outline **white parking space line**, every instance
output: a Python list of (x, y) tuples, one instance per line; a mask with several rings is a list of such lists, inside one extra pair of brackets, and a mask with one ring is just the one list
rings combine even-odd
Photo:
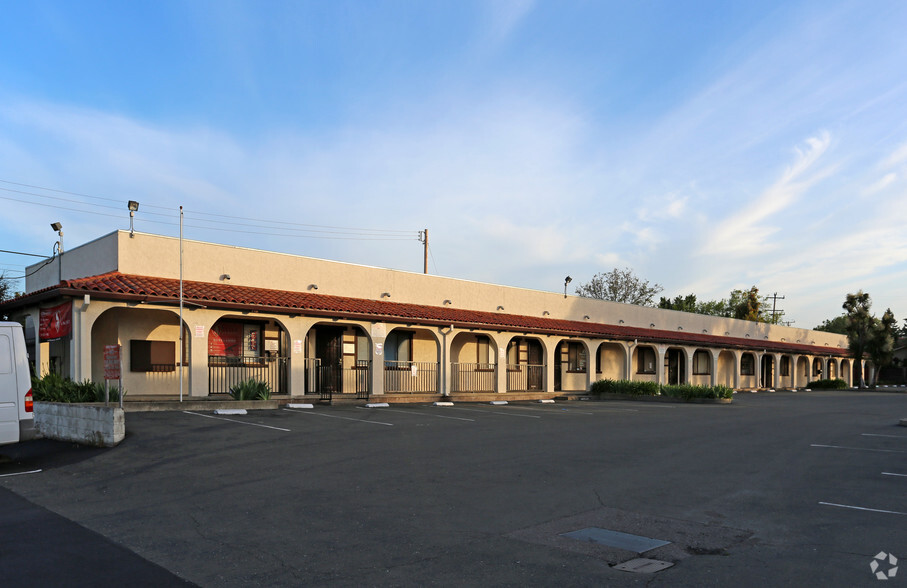
[(257, 423), (251, 423), (238, 420), (202, 414), (189, 411), (181, 411), (187, 414), (218, 420), (236, 423), (246, 425), (288, 432), (292, 430), (283, 428), (259, 424)]
[(28, 471), (22, 472), (18, 472), (0, 475), (0, 477), (6, 477), (13, 476), (30, 474), (39, 473), (43, 470), (39, 469), (37, 470)]
[(907, 477), (907, 474), (894, 473), (886, 472), (882, 472), (882, 475), (891, 476), (903, 477)]
[(903, 450), (893, 450), (877, 449), (865, 448), (853, 447), (830, 445), (814, 444), (810, 444), (811, 447), (844, 449), (862, 451), (876, 452), (893, 453), (907, 453), (907, 451)]
[(539, 419), (542, 417), (535, 415), (513, 414), (508, 414), (507, 412), (499, 410), (488, 410), (474, 409), (455, 407), (448, 407), (448, 410), (455, 410), (475, 412), (497, 416), (507, 416), (527, 418), (534, 418)]
[(372, 424), (388, 426), (394, 426), (393, 423), (388, 423), (363, 419), (360, 419), (326, 414), (319, 412), (297, 410), (287, 409), (285, 408), (281, 410), (297, 414), (313, 415), (317, 416), (347, 420), (369, 424)]
[(562, 415), (566, 413), (592, 415), (596, 413), (578, 411), (562, 407), (546, 408), (539, 408), (514, 405), (509, 405), (508, 410), (523, 410), (535, 412), (544, 412), (554, 414), (560, 414)]
[(907, 435), (895, 435), (879, 434), (875, 434), (863, 433), (862, 436), (880, 437), (889, 438), (907, 439)]
[(890, 514), (903, 515), (907, 515), (907, 513), (903, 512), (893, 511), (848, 505), (824, 502), (820, 502), (817, 504), (828, 506), (851, 509), (857, 510)]
[[(379, 409), (382, 412), (392, 412), (413, 415), (413, 414), (424, 415), (439, 418), (458, 420), (464, 421), (475, 422), (475, 419), (471, 419), (465, 418), (434, 414), (430, 412), (421, 412), (402, 410), (398, 410), (386, 408)], [(356, 407), (365, 410), (373, 410), (362, 407)]]

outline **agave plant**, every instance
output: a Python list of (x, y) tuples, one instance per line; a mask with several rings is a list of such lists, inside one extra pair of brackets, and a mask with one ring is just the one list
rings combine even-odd
[(250, 378), (236, 384), (231, 388), (229, 393), (232, 398), (239, 401), (246, 400), (270, 400), (271, 392), (270, 386), (265, 382)]

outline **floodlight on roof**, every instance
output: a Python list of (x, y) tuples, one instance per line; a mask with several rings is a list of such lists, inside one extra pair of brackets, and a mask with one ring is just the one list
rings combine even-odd
[(139, 202), (133, 200), (129, 200), (127, 205), (128, 207), (130, 218), (130, 238), (134, 237), (134, 219), (135, 213), (139, 208)]

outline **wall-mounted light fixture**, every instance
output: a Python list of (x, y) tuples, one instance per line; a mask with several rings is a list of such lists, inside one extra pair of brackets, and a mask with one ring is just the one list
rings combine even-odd
[(649, 327), (651, 328), (655, 328), (655, 323), (650, 323)]
[(504, 309), (504, 307), (500, 305), (498, 306), (497, 306), (496, 310), (499, 311), (503, 311)]
[(220, 276), (220, 280), (223, 281), (229, 281), (231, 278), (232, 277), (228, 274), (225, 273)]
[(546, 310), (542, 312), (543, 316), (549, 316), (550, 314), (550, 312)]
[(318, 290), (318, 285), (313, 283), (314, 284), (309, 284), (307, 288), (309, 290)]
[(390, 298), (391, 296), (392, 295), (388, 292), (384, 292), (379, 296), (382, 298)]
[(445, 299), (443, 302), (444, 305), (451, 305), (452, 303), (452, 301), (448, 299)]
[(623, 324), (626, 322), (622, 319), (621, 318), (618, 322), (620, 323), (618, 324)]
[(678, 326), (677, 329), (679, 331), (683, 331), (683, 327), (682, 326)]
[(588, 315), (584, 315), (584, 320), (589, 320), (590, 318), (590, 316)]
[(708, 330), (707, 329), (703, 329), (702, 332), (704, 334), (708, 334)]
[(130, 219), (130, 237), (133, 238), (134, 236), (134, 217), (135, 213), (139, 208), (139, 202), (132, 200), (128, 200), (128, 207)]

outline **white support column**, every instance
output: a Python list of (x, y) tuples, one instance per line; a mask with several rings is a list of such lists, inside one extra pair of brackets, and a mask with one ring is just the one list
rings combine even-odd
[(635, 343), (628, 343), (624, 344), (626, 355), (625, 367), (626, 379), (629, 381), (634, 381), (634, 376), (635, 372), (633, 362), (633, 356), (634, 352), (638, 347), (638, 343), (634, 342)]
[(780, 366), (782, 357), (780, 353), (772, 354), (773, 360), (773, 388), (777, 390), (781, 388), (781, 371)]
[(790, 355), (791, 367), (791, 388), (798, 388), (797, 370), (799, 361), (799, 356), (795, 355)]
[(655, 345), (657, 355), (656, 362), (656, 383), (660, 384), (664, 384), (666, 379), (665, 370), (666, 368), (664, 364), (667, 349), (667, 345)]
[(733, 386), (735, 390), (740, 390), (740, 384), (741, 362), (742, 352), (738, 350), (733, 350), (732, 353), (734, 358), (733, 379)]
[(497, 347), (497, 360), (495, 364), (495, 391), (498, 393), (507, 393), (507, 388), (508, 362), (507, 347), (512, 337), (506, 333), (489, 334), (489, 336)]
[(388, 329), (385, 323), (373, 323), (368, 329), (364, 328), (368, 333), (371, 345), (370, 362), (371, 367), (370, 371), (369, 392), (370, 396), (380, 396), (384, 394), (385, 372), (384, 350), (384, 345)]
[(753, 352), (755, 360), (754, 372), (755, 384), (756, 389), (762, 388), (762, 362), (763, 352)]
[(684, 347), (682, 348), (685, 358), (685, 362), (686, 366), (684, 376), (685, 376), (684, 381), (680, 381), (681, 384), (691, 384), (693, 375), (693, 355), (695, 352), (695, 348)]
[(598, 346), (594, 341), (587, 339), (581, 339), (582, 342), (586, 350), (586, 374), (585, 390), (588, 391), (591, 389), (591, 385), (595, 382), (596, 373), (595, 368), (597, 357)]
[(190, 310), (184, 313), (183, 317), (188, 327), (189, 333), (189, 384), (188, 397), (206, 397), (209, 392), (208, 356), (208, 335), (210, 330), (222, 313), (203, 309)]
[(719, 349), (709, 349), (710, 357), (711, 361), (710, 370), (710, 385), (714, 387), (717, 385), (717, 381), (718, 361), (721, 350)]
[[(289, 392), (291, 396), (303, 396), (306, 391), (307, 366), (306, 359), (306, 337), (309, 331), (316, 322), (316, 319), (304, 318), (290, 318), (285, 320), (289, 345), (287, 353), (289, 359)], [(192, 327), (189, 327), (191, 336)]]
[(455, 334), (453, 326), (438, 329), (440, 341), (439, 348), (439, 361), (438, 365), (439, 373), (439, 392), (442, 396), (449, 397), (452, 389), (451, 353), (453, 341)]
[(543, 339), (546, 360), (545, 361), (545, 392), (551, 393), (555, 391), (555, 364), (554, 359), (559, 339), (547, 336)]

